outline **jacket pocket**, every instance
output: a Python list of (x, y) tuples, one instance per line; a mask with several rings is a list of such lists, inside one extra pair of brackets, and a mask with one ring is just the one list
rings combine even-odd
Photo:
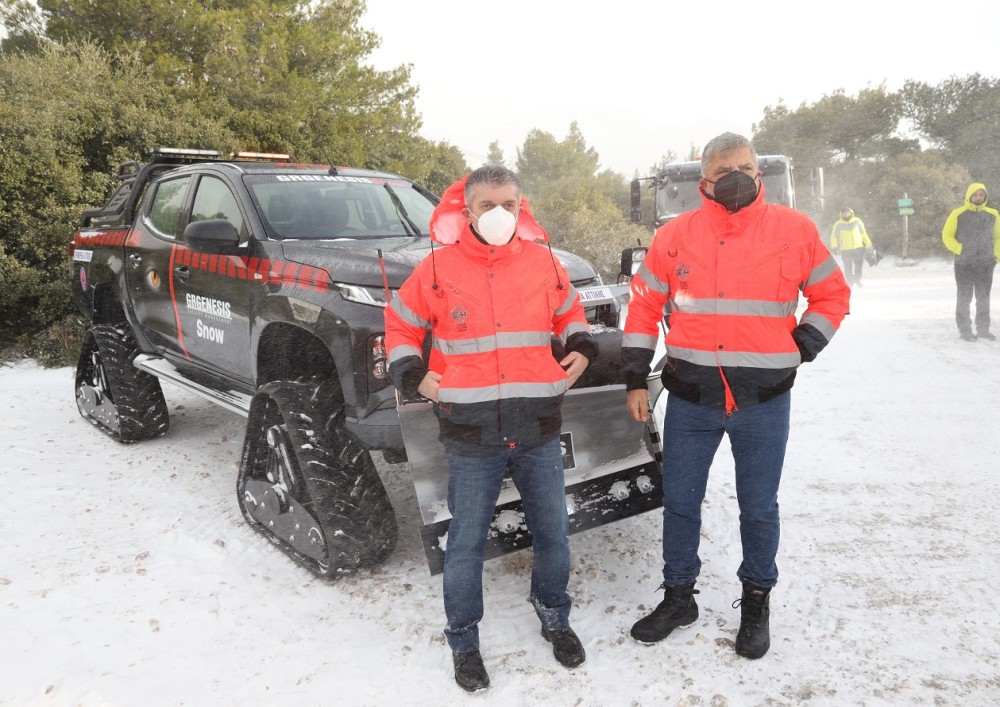
[(545, 330), (551, 330), (553, 317), (556, 310), (561, 304), (558, 300), (558, 292), (564, 292), (549, 286), (548, 280), (536, 280), (525, 284), (519, 293), (521, 320), (518, 324), (520, 329)]
[(436, 313), (435, 332), (440, 338), (451, 340), (466, 336), (473, 319), (477, 317), (488, 316), (486, 303), (481, 295), (475, 293), (466, 288), (462, 288), (451, 282), (446, 282), (442, 284), (444, 295), (440, 302), (439, 308)]
[(780, 274), (777, 294), (780, 301), (785, 301), (797, 298), (801, 287), (807, 278), (807, 273), (803, 272), (800, 259), (795, 251), (780, 256)]
[(761, 286), (761, 292), (773, 292), (773, 296), (779, 301), (787, 301), (797, 297), (800, 283), (806, 278), (802, 270), (797, 251), (785, 242), (776, 247), (771, 249), (755, 261), (751, 270), (752, 276)]

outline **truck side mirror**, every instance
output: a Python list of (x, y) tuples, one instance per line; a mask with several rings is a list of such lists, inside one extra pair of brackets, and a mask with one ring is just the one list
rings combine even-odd
[(635, 224), (641, 224), (642, 218), (640, 204), (641, 195), (640, 188), (640, 181), (637, 179), (630, 182), (630, 205), (631, 215), (630, 213), (631, 222)]
[(811, 191), (816, 197), (821, 198), (824, 196), (824, 171), (822, 167), (814, 167), (810, 169)]
[(811, 170), (812, 193), (814, 194), (815, 208), (818, 213), (823, 211), (825, 204), (825, 196), (824, 171), (822, 167), (816, 167)]
[(182, 237), (183, 242), (194, 250), (204, 252), (221, 253), (238, 248), (240, 243), (239, 234), (235, 226), (229, 221), (225, 219), (206, 219), (189, 223), (184, 230)]
[(635, 247), (622, 250), (621, 263), (619, 278), (619, 283), (629, 281), (635, 274), (638, 270), (648, 251), (647, 247)]

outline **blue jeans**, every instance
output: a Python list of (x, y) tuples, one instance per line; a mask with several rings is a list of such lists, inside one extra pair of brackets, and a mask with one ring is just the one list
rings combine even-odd
[(443, 592), (447, 623), (445, 634), (453, 653), (466, 653), (480, 649), (478, 625), (484, 614), (482, 582), (485, 543), (508, 464), (512, 478), (521, 496), (526, 523), (533, 537), (533, 560), (530, 591), (530, 600), (544, 628), (551, 631), (568, 628), (571, 600), (566, 591), (569, 575), (568, 522), (560, 441), (556, 438), (550, 442), (528, 449), (522, 447), (504, 448), (494, 455), (485, 457), (463, 456), (446, 450), (449, 472), (448, 505), (452, 518), (448, 531), (443, 572)]
[(664, 583), (668, 585), (692, 584), (700, 574), (701, 562), (698, 554), (701, 528), (701, 509), (706, 490), (710, 466), (724, 434), (729, 435), (734, 460), (743, 558), (737, 573), (740, 580), (765, 588), (774, 587), (779, 573), (775, 562), (780, 534), (779, 510), (777, 496), (789, 431), (790, 391), (768, 401), (746, 406), (727, 417), (724, 410), (697, 405), (669, 393), (665, 416), (663, 439), (663, 535)]

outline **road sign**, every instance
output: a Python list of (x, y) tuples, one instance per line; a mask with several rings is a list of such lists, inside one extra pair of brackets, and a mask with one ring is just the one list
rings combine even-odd
[(908, 198), (898, 199), (898, 206), (901, 210), (905, 208), (909, 208), (913, 206), (913, 200)]
[(899, 215), (904, 216), (912, 215), (915, 213), (913, 208), (902, 208), (902, 206), (899, 210)]

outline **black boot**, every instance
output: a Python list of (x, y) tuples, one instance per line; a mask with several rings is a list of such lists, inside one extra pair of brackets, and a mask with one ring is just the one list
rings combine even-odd
[(739, 607), (741, 611), (741, 622), (735, 643), (735, 650), (738, 655), (750, 659), (757, 659), (766, 654), (770, 647), (769, 626), (769, 588), (761, 588), (748, 583), (744, 583), (742, 597), (733, 603), (733, 608)]
[(549, 631), (542, 627), (541, 632), (545, 640), (552, 643), (554, 656), (560, 664), (568, 668), (574, 668), (582, 664), (585, 660), (585, 652), (582, 644), (572, 628)]
[(631, 636), (640, 643), (653, 644), (665, 638), (676, 628), (688, 626), (695, 622), (699, 616), (697, 604), (693, 595), (699, 593), (693, 582), (685, 585), (660, 586), (665, 592), (664, 598), (653, 612), (636, 622), (631, 629)]
[(482, 691), (489, 687), (490, 682), (480, 651), (464, 653), (454, 653), (453, 657), (456, 681), (459, 686), (471, 693)]

